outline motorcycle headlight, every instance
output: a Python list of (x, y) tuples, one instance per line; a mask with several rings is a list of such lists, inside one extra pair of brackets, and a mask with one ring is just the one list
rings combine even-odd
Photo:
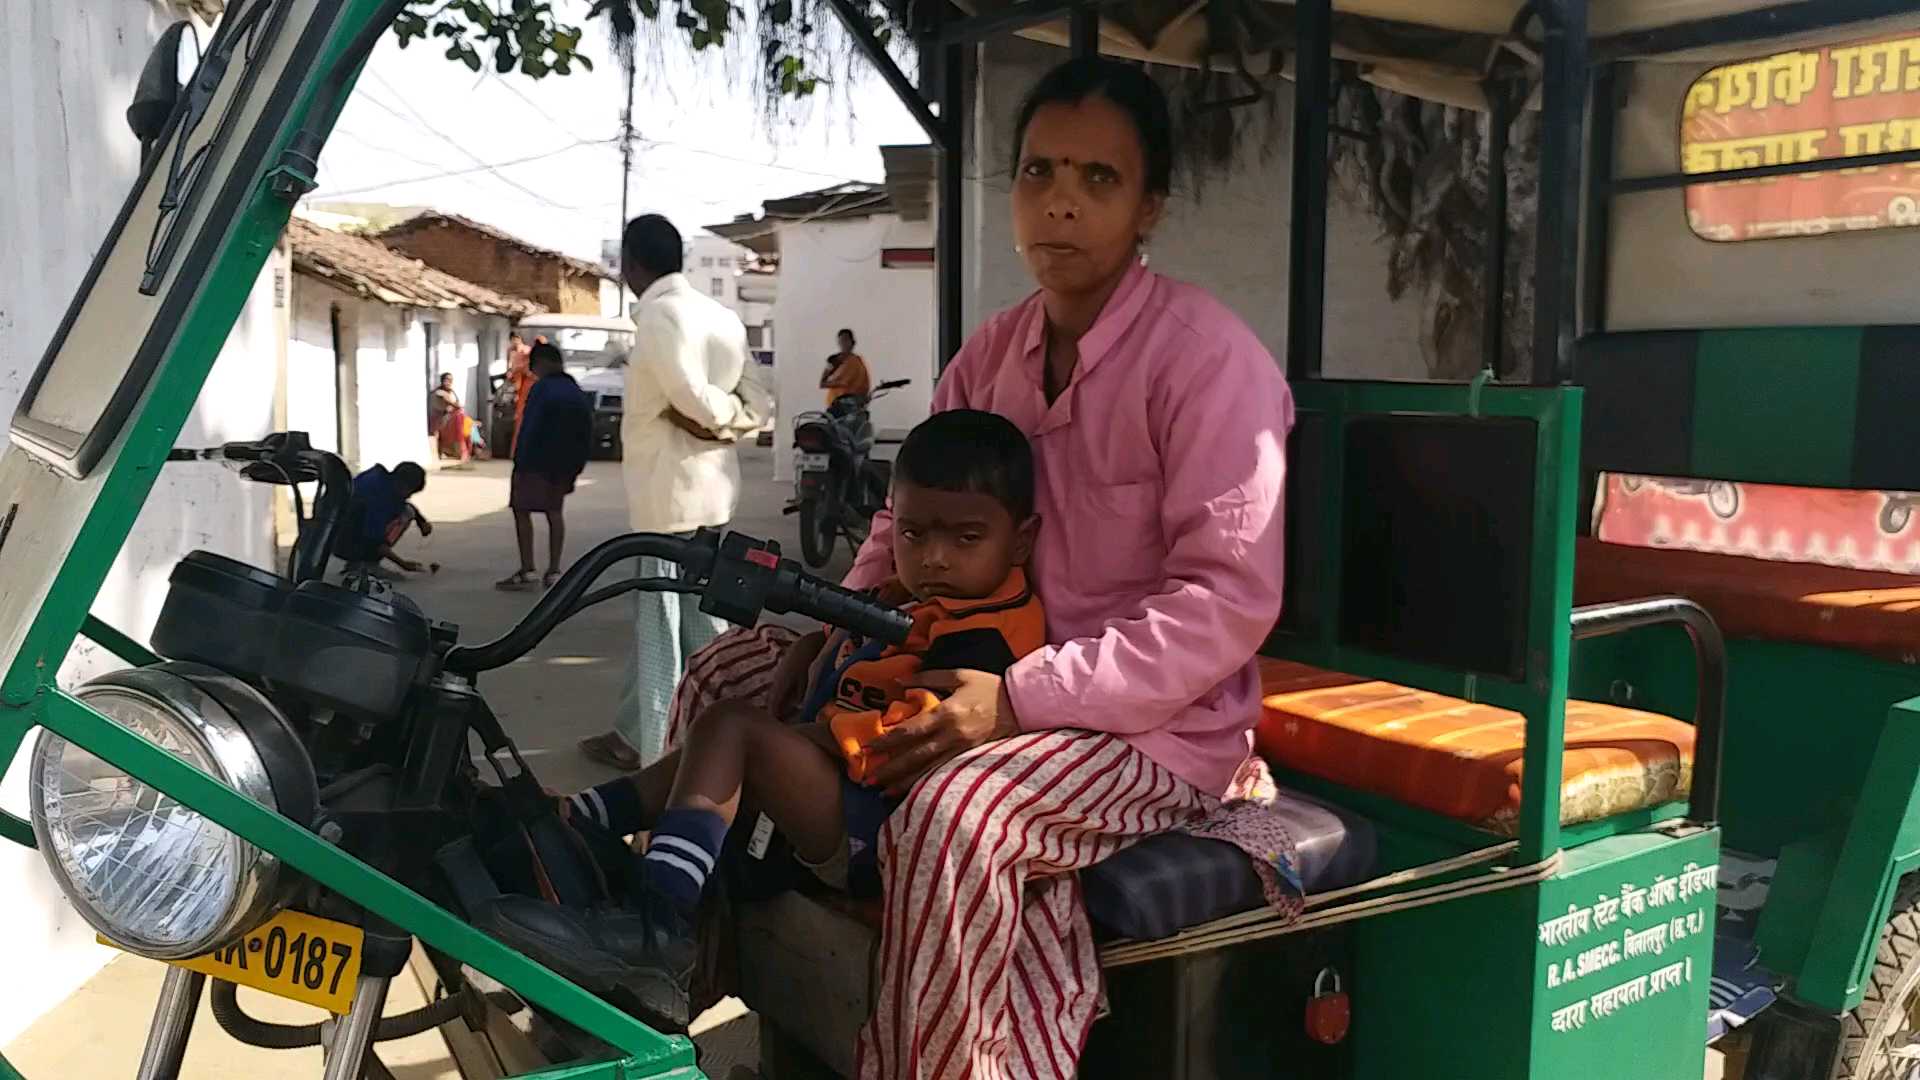
[[(40, 850), (70, 902), (101, 934), (140, 954), (159, 959), (184, 959), (214, 950), (263, 921), (285, 902), (290, 877), (276, 857), (69, 741), (48, 731), (40, 738), (31, 763), (30, 794), (32, 823)], [(176, 663), (110, 674), (83, 685), (75, 697), (260, 803), (309, 825), (317, 802), (312, 763), (278, 710), (250, 686), (199, 665)]]

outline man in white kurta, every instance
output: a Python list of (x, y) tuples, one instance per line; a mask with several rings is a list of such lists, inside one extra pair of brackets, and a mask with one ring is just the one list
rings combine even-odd
[[(757, 432), (772, 414), (772, 396), (753, 379), (744, 326), (734, 312), (693, 287), (682, 274), (684, 244), (678, 231), (665, 218), (649, 214), (630, 222), (623, 237), (623, 275), (638, 297), (634, 313), (637, 337), (628, 363), (623, 425), (623, 470), (632, 530), (686, 535), (701, 527), (723, 527), (734, 515), (741, 486), (736, 441)], [(636, 638), (630, 656), (627, 686), (614, 732), (584, 740), (581, 748), (592, 758), (628, 770), (639, 768), (661, 755), (672, 694), (683, 673), (686, 658), (713, 640), (725, 625), (698, 610), (697, 599), (671, 593), (637, 593)], [(675, 566), (648, 558), (640, 560), (639, 573), (644, 577), (675, 576)]]

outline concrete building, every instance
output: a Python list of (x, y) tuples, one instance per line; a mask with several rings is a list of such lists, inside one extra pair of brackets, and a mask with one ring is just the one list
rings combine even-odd
[(481, 420), (487, 415), (489, 370), (504, 363), (512, 320), (541, 311), (539, 304), (466, 281), (411, 259), (374, 239), (338, 232), (296, 217), (286, 233), (294, 272), (293, 309), (287, 353), (288, 427), (308, 432), (316, 445), (339, 452), (355, 470), (408, 460), (431, 464), (434, 454), (427, 426), (427, 395), (442, 374), (449, 374), (469, 413)]
[(684, 272), (694, 286), (723, 303), (740, 317), (747, 331), (749, 347), (758, 353), (770, 353), (775, 347), (775, 299), (777, 295), (777, 258), (771, 266), (751, 247), (718, 235), (703, 233), (689, 239)]
[(501, 293), (530, 299), (551, 312), (574, 314), (612, 315), (619, 313), (619, 283), (617, 277), (595, 263), (536, 246), (503, 230), (457, 215), (429, 210), (378, 233), (380, 241), (437, 269)]
[[(852, 329), (875, 383), (906, 378), (911, 384), (874, 403), (873, 420), (880, 429), (906, 429), (929, 409), (935, 373), (935, 303), (929, 183), (919, 184), (920, 197), (908, 199), (906, 214), (896, 209), (887, 185), (849, 183), (764, 203), (761, 215), (711, 227), (714, 232), (777, 257), (779, 282), (773, 308), (778, 349), (774, 363), (779, 422), (774, 438), (778, 447), (791, 444), (791, 418), (825, 403), (818, 383), (825, 359), (835, 351), (838, 329)], [(930, 148), (893, 148), (902, 163), (931, 154)], [(776, 478), (791, 478), (790, 454), (775, 455)]]

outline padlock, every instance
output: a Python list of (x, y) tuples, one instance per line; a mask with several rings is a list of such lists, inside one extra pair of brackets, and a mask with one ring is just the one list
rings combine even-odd
[(1337, 973), (1330, 967), (1322, 970), (1316, 978), (1313, 995), (1306, 1007), (1305, 1023), (1307, 1034), (1316, 1041), (1326, 1045), (1337, 1045), (1347, 1036), (1350, 1024), (1350, 1002)]

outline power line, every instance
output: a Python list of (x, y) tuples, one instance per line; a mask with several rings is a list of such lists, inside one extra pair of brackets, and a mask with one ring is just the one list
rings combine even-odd
[[(405, 95), (396, 90), (376, 72), (368, 71), (368, 75), (374, 82), (399, 99), (401, 106), (423, 130), (455, 149), (478, 167), (475, 171), (486, 171), (502, 182), (557, 208), (584, 213), (585, 208), (560, 202), (493, 171), (496, 167), (483, 161), (464, 146), (438, 130), (406, 102)], [(406, 122), (395, 109), (380, 99), (371, 95), (363, 95), (371, 103)]]
[(490, 81), (506, 89), (567, 136), (585, 141), (590, 141), (547, 111), (504, 76), (490, 72)]
[(667, 139), (641, 139), (650, 146), (678, 149), (690, 153), (742, 165), (846, 183), (866, 183), (871, 181), (860, 178), (785, 165), (774, 162), (763, 162), (728, 154)]
[(541, 202), (559, 209), (584, 212), (584, 208), (558, 203), (498, 174), (496, 170), (555, 157), (584, 146), (605, 145), (617, 141), (612, 139), (577, 142), (552, 150), (505, 161), (491, 163), (481, 162), (472, 167), (389, 181), (354, 189), (317, 193), (312, 198), (335, 198), (431, 181), (469, 176), (476, 173), (487, 172), (534, 197)]

